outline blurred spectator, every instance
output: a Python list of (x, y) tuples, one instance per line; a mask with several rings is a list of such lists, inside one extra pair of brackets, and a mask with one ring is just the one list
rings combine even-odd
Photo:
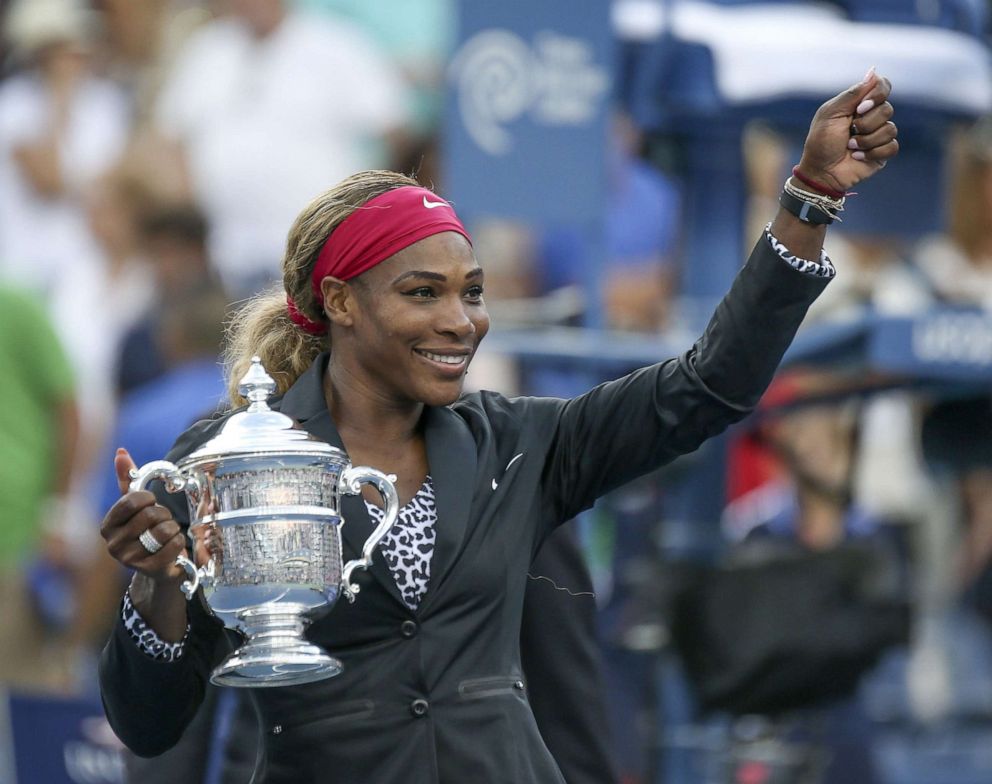
[[(605, 311), (604, 326), (616, 329), (653, 332), (672, 326), (669, 314), (676, 287), (681, 197), (677, 184), (641, 155), (643, 135), (628, 115), (619, 113), (614, 116), (606, 160), (607, 201), (601, 225), (586, 226), (564, 225), (539, 228), (537, 232), (512, 221), (488, 219), (473, 227), (474, 247), (487, 264), (487, 296), (495, 315), (503, 321), (548, 324), (580, 321), (584, 312), (601, 304)], [(527, 393), (570, 396), (583, 385), (569, 372), (541, 370), (536, 371)], [(584, 292), (590, 266), (601, 274), (603, 303), (587, 303)], [(555, 379), (561, 378), (566, 386), (556, 386)]]
[(378, 0), (372, 3), (361, 0), (295, 0), (296, 6), (350, 21), (364, 30), (396, 66), (404, 79), (409, 98), (410, 114), (404, 137), (395, 149), (393, 169), (414, 174), (420, 182), (429, 183), (443, 191), (439, 132), (444, 101), (445, 69), (454, 45), (458, 9), (454, 0)]
[(56, 327), (76, 369), (80, 381), (79, 400), (84, 422), (80, 458), (87, 467), (102, 449), (114, 415), (116, 403), (113, 376), (120, 343), (125, 333), (150, 307), (154, 291), (151, 273), (140, 252), (137, 228), (141, 213), (148, 208), (151, 198), (141, 177), (119, 165), (91, 185), (86, 205), (89, 224), (100, 251), (100, 264), (84, 270), (70, 264), (62, 271), (60, 283), (51, 300), (52, 311), (58, 314)]
[[(967, 602), (988, 620), (992, 620), (992, 452), (989, 445), (992, 438), (992, 402), (987, 394), (940, 401), (927, 411), (923, 421), (922, 442), (926, 460), (952, 500), (951, 528), (947, 535), (956, 551), (955, 568), (945, 573), (951, 602), (963, 595)], [(949, 184), (949, 224), (945, 234), (924, 238), (916, 249), (914, 261), (934, 300), (943, 305), (988, 310), (992, 307), (992, 117), (977, 122), (957, 137), (951, 148), (952, 163)]]
[(69, 557), (59, 544), (61, 524), (72, 511), (69, 492), (79, 426), (72, 371), (67, 358), (43, 308), (30, 295), (5, 283), (0, 285), (0, 397), (5, 402), (0, 410), (0, 495), (0, 590), (0, 682), (27, 688), (53, 688), (61, 685), (59, 669), (52, 670), (52, 649), (45, 646), (43, 631), (29, 603), (25, 569), (41, 546), (48, 557), (63, 564)]
[[(901, 597), (906, 588), (905, 571), (895, 570), (895, 544), (887, 539), (883, 522), (857, 506), (852, 497), (852, 481), (858, 447), (856, 410), (850, 405), (832, 403), (781, 411), (768, 410), (758, 429), (748, 437), (769, 450), (779, 465), (778, 477), (732, 501), (724, 514), (723, 527), (731, 540), (740, 543), (737, 557), (764, 557), (777, 553), (780, 558), (791, 550), (831, 553), (848, 542), (860, 541), (867, 544), (893, 566), (888, 595)], [(844, 699), (813, 702), (790, 722), (790, 731), (827, 749), (824, 782), (858, 782), (864, 784), (879, 780), (871, 754), (870, 724), (852, 689)], [(776, 405), (802, 394), (801, 387), (780, 380), (765, 398), (774, 398)], [(838, 647), (837, 678), (841, 679), (842, 653), (854, 654), (854, 642), (838, 643)], [(824, 624), (835, 623), (837, 634), (855, 621), (854, 609), (846, 627), (841, 624), (841, 619), (821, 619)], [(853, 594), (846, 599), (853, 609), (859, 599)], [(810, 650), (811, 662), (826, 652)], [(873, 657), (866, 651), (864, 668)], [(775, 607), (768, 607), (769, 617), (774, 617)], [(782, 672), (790, 671), (783, 658)]]
[(909, 246), (898, 237), (847, 233), (842, 228), (831, 237), (827, 251), (844, 274), (836, 276), (837, 288), (828, 287), (830, 294), (812, 309), (804, 325), (853, 319), (872, 313), (888, 315), (906, 315), (928, 308), (930, 297), (924, 284), (909, 262)]
[(102, 550), (94, 533), (99, 514), (92, 504), (93, 463), (103, 451), (116, 410), (117, 398), (113, 384), (113, 372), (119, 343), (126, 329), (145, 312), (152, 298), (151, 275), (140, 256), (136, 231), (137, 216), (148, 204), (148, 194), (140, 179), (124, 167), (117, 166), (91, 184), (87, 192), (86, 211), (90, 229), (100, 253), (97, 264), (90, 267), (69, 264), (60, 272), (58, 284), (48, 300), (49, 310), (58, 316), (53, 324), (77, 377), (76, 400), (81, 416), (71, 490), (74, 504), (59, 533), (63, 553), (48, 547), (33, 564), (29, 575), (33, 592), (47, 625), (59, 631), (67, 657), (74, 658), (79, 643), (77, 597), (91, 576), (87, 569), (69, 565), (85, 563)]
[[(640, 156), (642, 133), (626, 115), (618, 114), (614, 119), (607, 156), (607, 202), (605, 215), (603, 246), (606, 254), (603, 272), (605, 320), (607, 326), (626, 330), (657, 331), (667, 322), (676, 277), (674, 261), (679, 237), (680, 197), (677, 187), (659, 170)], [(590, 257), (587, 238), (572, 227), (548, 231), (541, 240), (536, 263), (537, 286), (542, 294), (570, 285), (582, 284), (584, 266), (600, 261)]]
[(389, 164), (389, 158), (370, 150), (370, 143), (398, 137), (409, 113), (401, 77), (386, 58), (351, 25), (294, 11), (282, 0), (225, 0), (226, 16), (203, 26), (188, 41), (166, 83), (154, 115), (159, 130), (183, 145), (196, 201), (202, 205), (209, 219), (211, 256), (231, 296), (242, 296), (274, 280), (296, 207), (354, 171)]
[(0, 86), (0, 271), (41, 292), (51, 293), (68, 267), (83, 271), (100, 266), (82, 205), (86, 187), (112, 163), (125, 143), (129, 121), (125, 98), (112, 84), (95, 76), (90, 67), (92, 20), (79, 0), (14, 0), (5, 18), (5, 36), (22, 68)]
[(992, 401), (987, 397), (964, 399), (951, 399), (935, 405), (926, 415), (922, 432), (925, 455), (932, 468), (941, 475), (951, 478), (957, 499), (961, 529), (957, 560), (957, 580), (959, 589), (992, 625)]
[[(919, 444), (919, 400), (912, 392), (893, 391), (875, 395), (861, 407), (858, 426), (857, 462), (852, 479), (852, 493), (859, 506), (874, 517), (882, 519), (889, 525), (933, 525), (934, 488), (928, 479)], [(910, 261), (909, 242), (896, 234), (846, 230), (841, 223), (838, 231), (832, 235), (826, 248), (840, 273), (809, 312), (803, 328), (879, 316), (909, 316), (931, 307), (931, 294)], [(858, 195), (851, 199), (869, 198)]]
[(102, 12), (105, 31), (104, 69), (109, 77), (122, 86), (129, 97), (137, 126), (142, 126), (148, 121), (160, 89), (179, 52), (190, 35), (211, 17), (209, 11), (200, 4), (178, 0), (96, 0), (95, 4)]
[(163, 458), (181, 432), (198, 419), (212, 415), (219, 409), (225, 397), (222, 368), (219, 361), (227, 303), (227, 299), (217, 285), (201, 280), (178, 292), (176, 297), (157, 319), (155, 339), (160, 349), (163, 362), (163, 373), (123, 397), (105, 457), (99, 462), (100, 494), (97, 506), (108, 510), (121, 495), (112, 465), (114, 448), (126, 447), (138, 465)]
[(373, 3), (362, 0), (297, 0), (297, 5), (349, 19), (365, 30), (398, 66), (412, 92), (412, 130), (419, 136), (432, 132), (439, 122), (442, 108), (445, 65), (453, 47), (457, 12), (455, 0), (379, 0)]
[(161, 332), (159, 324), (164, 314), (186, 292), (200, 286), (211, 287), (217, 282), (210, 267), (206, 244), (207, 226), (203, 215), (194, 205), (177, 204), (153, 209), (142, 218), (140, 229), (140, 245), (154, 277), (155, 301), (146, 313), (129, 330), (123, 338), (116, 366), (117, 392), (122, 395), (160, 376), (167, 366), (157, 335)]
[(733, 542), (764, 538), (788, 541), (808, 550), (827, 550), (846, 540), (877, 534), (878, 521), (853, 504), (851, 482), (857, 444), (857, 417), (855, 409), (834, 404), (807, 407), (771, 417), (761, 428), (759, 441), (776, 459), (778, 475), (731, 502), (726, 511), (723, 523), (726, 532)]
[(925, 457), (942, 500), (934, 513), (935, 523), (922, 532), (928, 560), (919, 638), (908, 672), (911, 706), (916, 716), (925, 721), (992, 720), (992, 709), (988, 697), (992, 674), (992, 483), (992, 402), (987, 397), (951, 398), (936, 403), (923, 416), (921, 438)]
[[(982, 461), (990, 405), (988, 397), (941, 401), (931, 410), (907, 393), (881, 396), (867, 409), (862, 429), (864, 456), (857, 495), (872, 508), (898, 512), (919, 527), (914, 533), (919, 618), (907, 674), (910, 705), (914, 717), (928, 722), (987, 710), (979, 705), (977, 680), (988, 676), (989, 657), (975, 654), (975, 637), (965, 630), (971, 619), (962, 609), (962, 599), (980, 613), (990, 613), (991, 499), (986, 492), (989, 464)], [(913, 263), (899, 265), (897, 286), (894, 278), (875, 281), (881, 313), (914, 313), (936, 305), (987, 309), (992, 302), (992, 128), (986, 118), (958, 136), (949, 147), (948, 222), (946, 233), (926, 237), (905, 254)], [(981, 661), (977, 668), (965, 663)]]
[(949, 223), (946, 234), (929, 237), (920, 242), (914, 255), (915, 262), (935, 300), (950, 304), (992, 309), (992, 117), (986, 117), (968, 130), (955, 146), (949, 193)]

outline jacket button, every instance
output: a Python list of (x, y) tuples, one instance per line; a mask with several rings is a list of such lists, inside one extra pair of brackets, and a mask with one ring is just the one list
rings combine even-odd
[(406, 638), (411, 638), (417, 635), (418, 629), (417, 624), (411, 620), (404, 620), (400, 627), (401, 635)]
[(423, 699), (416, 699), (411, 704), (410, 709), (412, 714), (416, 717), (424, 717), (429, 711), (429, 703)]

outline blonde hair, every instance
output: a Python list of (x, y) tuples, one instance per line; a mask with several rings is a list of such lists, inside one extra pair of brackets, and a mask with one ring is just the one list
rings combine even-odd
[(232, 405), (237, 406), (247, 402), (238, 394), (238, 383), (250, 365), (252, 356), (259, 356), (264, 367), (277, 384), (277, 393), (284, 393), (329, 345), (328, 336), (307, 334), (288, 317), (287, 296), (291, 297), (300, 313), (313, 321), (326, 322), (325, 314), (312, 289), (311, 274), (318, 255), (331, 232), (356, 209), (371, 199), (396, 188), (420, 185), (414, 178), (392, 171), (370, 170), (352, 175), (310, 202), (295, 220), (290, 230), (282, 263), (284, 290), (274, 288), (254, 296), (235, 314), (228, 324), (224, 360), (229, 395)]

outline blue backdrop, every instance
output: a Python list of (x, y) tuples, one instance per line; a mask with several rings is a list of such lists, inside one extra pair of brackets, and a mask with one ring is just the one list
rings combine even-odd
[(445, 120), (446, 192), (462, 216), (471, 219), (487, 216), (514, 218), (536, 224), (597, 222), (603, 213), (604, 156), (613, 65), (613, 49), (608, 2), (584, 4), (580, 8), (568, 0), (507, 0), (499, 3), (462, 2), (456, 48), (448, 70), (448, 94)]

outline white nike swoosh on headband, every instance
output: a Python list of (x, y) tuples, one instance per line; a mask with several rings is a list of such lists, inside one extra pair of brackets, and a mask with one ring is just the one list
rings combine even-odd
[(449, 206), (445, 201), (437, 202), (429, 202), (425, 195), (423, 198), (423, 204), (426, 209), (431, 209), (443, 206)]

